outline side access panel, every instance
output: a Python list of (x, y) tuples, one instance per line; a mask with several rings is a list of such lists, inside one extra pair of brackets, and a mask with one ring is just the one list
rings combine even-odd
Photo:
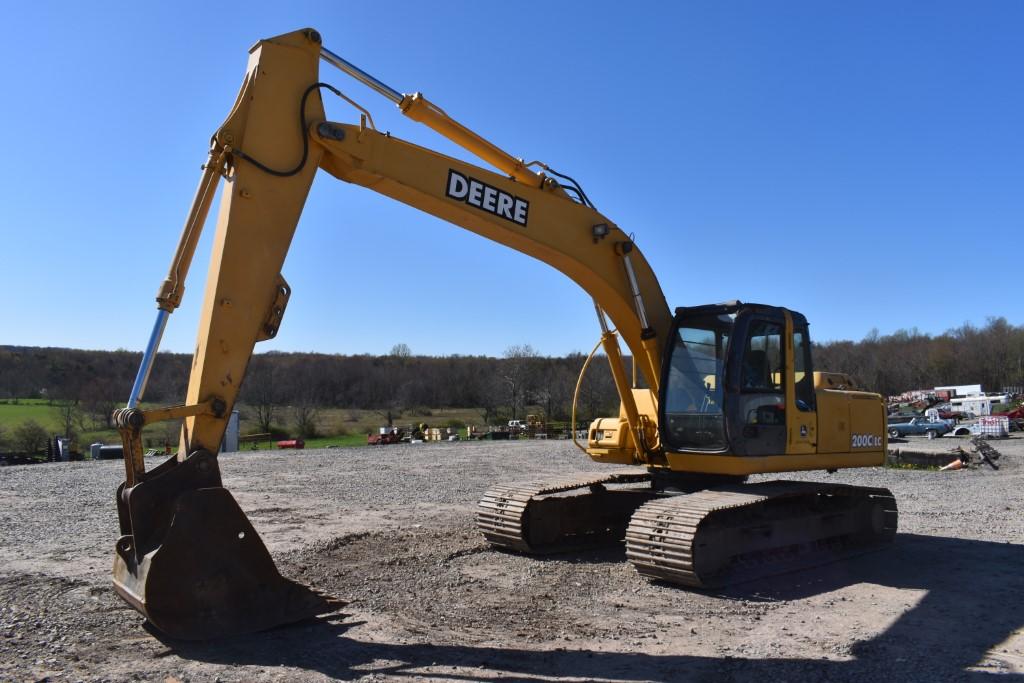
[(819, 389), (816, 393), (818, 405), (819, 434), (818, 453), (825, 454), (874, 452), (877, 457), (877, 465), (883, 464), (887, 443), (885, 428), (886, 423), (884, 408), (877, 394), (858, 392)]

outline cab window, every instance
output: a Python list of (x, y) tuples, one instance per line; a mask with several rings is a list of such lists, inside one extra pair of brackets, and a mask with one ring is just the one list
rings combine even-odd
[(795, 393), (796, 405), (800, 410), (811, 411), (815, 410), (815, 399), (814, 384), (808, 336), (805, 329), (796, 329), (794, 333), (793, 345), (795, 378)]
[(667, 411), (672, 412), (721, 412), (722, 400), (722, 378), (724, 366), (724, 352), (728, 337), (726, 333), (716, 333), (714, 329), (679, 328), (677, 341), (672, 353), (667, 391)]
[(725, 363), (733, 320), (728, 316), (711, 316), (688, 320), (676, 329), (671, 353), (664, 371), (663, 395), (661, 404), (662, 416), (662, 434), (668, 447), (678, 450), (722, 451), (727, 448), (724, 426), (724, 385)]
[(754, 320), (750, 326), (744, 353), (741, 371), (741, 391), (745, 393), (783, 393), (783, 327), (779, 324), (767, 321)]

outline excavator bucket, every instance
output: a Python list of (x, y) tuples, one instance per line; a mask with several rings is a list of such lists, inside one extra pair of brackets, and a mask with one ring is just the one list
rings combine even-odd
[(262, 630), (332, 612), (345, 604), (280, 575), (267, 549), (232, 495), (221, 485), (215, 455), (199, 450), (180, 463), (174, 457), (148, 473), (145, 481), (118, 490), (118, 508), (123, 535), (117, 541), (113, 575), (115, 590), (158, 630), (174, 639), (202, 640)]

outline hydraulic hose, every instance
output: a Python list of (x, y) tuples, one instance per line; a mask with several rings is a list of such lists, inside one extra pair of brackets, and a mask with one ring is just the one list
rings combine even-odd
[[(584, 452), (587, 452), (586, 447), (582, 446), (577, 440), (576, 417), (576, 411), (579, 394), (582, 386), (582, 382), (589, 365), (592, 360), (601, 346), (603, 340), (599, 340), (586, 359), (581, 369), (574, 393), (572, 406), (571, 419), (571, 426), (572, 440), (575, 446)], [(614, 329), (611, 333), (615, 334)]]

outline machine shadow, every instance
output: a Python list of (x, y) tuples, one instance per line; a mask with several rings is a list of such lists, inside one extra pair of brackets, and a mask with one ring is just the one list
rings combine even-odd
[(926, 655), (930, 665), (938, 665), (950, 672), (959, 672), (978, 663), (989, 650), (996, 647), (1024, 625), (1024, 546), (1005, 543), (901, 533), (891, 546), (847, 561), (740, 585), (720, 594), (726, 597), (773, 601), (794, 600), (832, 592), (853, 584), (874, 584), (879, 586), (924, 591), (922, 598), (888, 628), (871, 639), (858, 642), (850, 651), (857, 658), (891, 660)]
[[(747, 659), (561, 649), (539, 650), (464, 644), (382, 643), (358, 641), (345, 634), (354, 623), (343, 623), (343, 614), (247, 636), (202, 643), (161, 640), (171, 651), (183, 658), (225, 665), (287, 666), (344, 679), (376, 674), (391, 678), (426, 676), (455, 680), (480, 680), (467, 669), (480, 668), (502, 673), (502, 680), (536, 681), (538, 677), (567, 677), (608, 681), (653, 680), (657, 681), (782, 680), (808, 679), (833, 681), (931, 677), (937, 680), (986, 680), (996, 672), (967, 671), (1024, 624), (1024, 546), (908, 534), (901, 534), (891, 548), (835, 565), (797, 572), (743, 585), (720, 596), (729, 599), (791, 600), (827, 593), (855, 583), (924, 590), (923, 598), (880, 634), (852, 646), (847, 662), (806, 659)], [(1024, 675), (1002, 673), (1000, 680), (1024, 681)], [(602, 551), (591, 559), (600, 562), (609, 559)]]

